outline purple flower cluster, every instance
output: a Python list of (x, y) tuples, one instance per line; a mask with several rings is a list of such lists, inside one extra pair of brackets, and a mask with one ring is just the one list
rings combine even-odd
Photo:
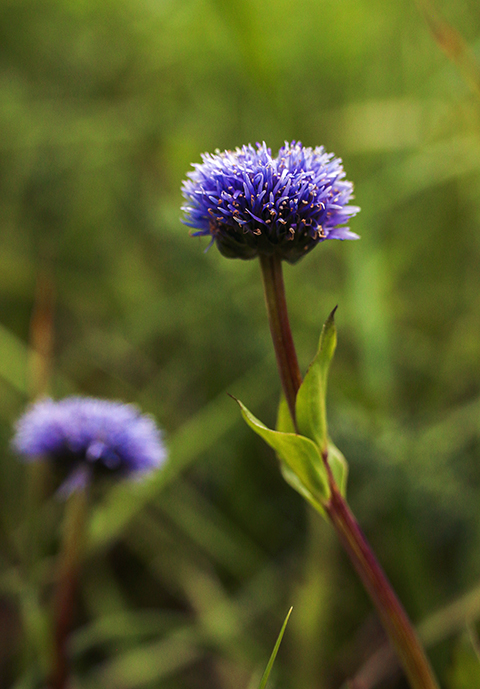
[(346, 180), (341, 160), (325, 152), (324, 147), (306, 148), (298, 141), (284, 144), (275, 158), (266, 144), (248, 145), (235, 150), (202, 155), (203, 163), (193, 165), (194, 169), (183, 184), (182, 191), (187, 202), (182, 208), (185, 214), (184, 223), (197, 230), (193, 235), (210, 235), (223, 255), (232, 258), (250, 259), (260, 254), (275, 255), (293, 264), (319, 243), (327, 239), (358, 239), (357, 235), (343, 225), (361, 209), (347, 205), (353, 194), (353, 184)]
[(135, 406), (88, 397), (70, 397), (59, 401), (44, 399), (32, 405), (18, 421), (12, 445), (16, 452), (31, 460), (42, 458), (53, 460), (67, 476), (84, 467), (90, 467), (94, 474), (139, 475), (159, 467), (165, 461), (166, 453), (160, 432), (151, 418), (141, 414)]

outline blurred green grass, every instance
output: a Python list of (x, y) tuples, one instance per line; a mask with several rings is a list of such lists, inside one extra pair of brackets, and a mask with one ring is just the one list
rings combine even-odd
[[(35, 663), (24, 658), (16, 603), (26, 594), (20, 563), (26, 472), (7, 449), (13, 423), (28, 401), (29, 326), (38, 272), (49, 269), (56, 293), (53, 395), (82, 393), (137, 402), (164, 426), (172, 457), (166, 473), (146, 485), (114, 488), (93, 512), (77, 628), (72, 643), (78, 688), (197, 687), (247, 688), (255, 672), (262, 672), (289, 605), (295, 606), (274, 671), (274, 683), (287, 687), (337, 688), (383, 640), (366, 599), (330, 533), (280, 479), (272, 454), (244, 427), (227, 391), (240, 397), (260, 418), (273, 422), (279, 389), (264, 311), (258, 264), (225, 260), (180, 225), (180, 182), (200, 152), (264, 140), (275, 149), (287, 138), (324, 146), (342, 157), (362, 212), (351, 225), (363, 238), (357, 243), (327, 243), (285, 272), (293, 328), (303, 369), (314, 353), (321, 323), (338, 302), (339, 346), (331, 374), (329, 418), (333, 437), (351, 463), (349, 498), (413, 619), (420, 622), (480, 582), (479, 538), (480, 448), (480, 164), (479, 101), (434, 41), (415, 5), (361, 0), (307, 0), (300, 6), (292, 0), (176, 0), (4, 0), (0, 5), (0, 432), (2, 444), (0, 532), (0, 686), (35, 687)], [(480, 672), (461, 614), (457, 624), (430, 631), (433, 659), (445, 688), (476, 687)], [(438, 7), (479, 54), (480, 10), (474, 1), (445, 2)], [(49, 500), (39, 517), (45, 525), (44, 560), (38, 564), (37, 581), (47, 584), (58, 528), (59, 507)], [(464, 618), (479, 615), (470, 599)], [(405, 686), (396, 677), (384, 686)]]

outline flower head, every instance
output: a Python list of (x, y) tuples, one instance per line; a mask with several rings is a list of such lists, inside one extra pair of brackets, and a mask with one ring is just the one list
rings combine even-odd
[(28, 459), (33, 460), (43, 457), (54, 461), (66, 476), (84, 475), (89, 467), (94, 474), (139, 475), (154, 469), (164, 462), (166, 455), (160, 432), (151, 418), (141, 414), (135, 406), (111, 401), (85, 397), (70, 397), (59, 401), (45, 399), (33, 404), (17, 422), (15, 435), (12, 444), (14, 450)]
[(185, 214), (184, 223), (197, 230), (194, 235), (210, 235), (222, 254), (228, 257), (250, 259), (260, 254), (275, 255), (293, 264), (319, 243), (327, 239), (358, 239), (344, 224), (359, 211), (359, 207), (347, 205), (353, 194), (353, 184), (346, 180), (341, 160), (325, 152), (324, 147), (306, 148), (298, 141), (284, 144), (276, 157), (272, 157), (271, 151), (265, 144), (249, 145), (230, 151), (202, 155), (203, 163), (193, 165), (194, 169), (183, 184), (182, 191), (187, 202), (182, 208)]

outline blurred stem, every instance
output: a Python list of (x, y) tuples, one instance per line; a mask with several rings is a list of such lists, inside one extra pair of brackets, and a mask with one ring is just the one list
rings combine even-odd
[(271, 333), (283, 390), (287, 401), (291, 417), (296, 427), (295, 406), (296, 394), (302, 382), (302, 378), (299, 367), (294, 343), (290, 327), (286, 302), (281, 259), (275, 256), (260, 255), (260, 260), (266, 305)]
[[(330, 497), (325, 510), (342, 544), (379, 614), (385, 629), (395, 649), (412, 689), (439, 689), (428, 660), (410, 621), (358, 524), (336, 484), (328, 464), (328, 456), (325, 452), (324, 459), (329, 476)], [(295, 402), (297, 393), (302, 381), (289, 323), (282, 272), (281, 259), (262, 255), (260, 258), (268, 317), (281, 380), (292, 418), (295, 423)]]
[(28, 367), (28, 381), (30, 396), (33, 400), (48, 394), (53, 364), (54, 326), (55, 294), (50, 261), (44, 259), (42, 268), (37, 275), (35, 298), (30, 324), (30, 345)]
[(68, 638), (72, 623), (75, 607), (79, 568), (83, 550), (85, 534), (86, 514), (88, 500), (87, 481), (87, 485), (75, 489), (69, 497), (66, 505), (64, 521), (64, 528), (56, 588), (54, 596), (54, 654), (53, 667), (49, 687), (53, 689), (64, 689), (68, 686), (70, 671), (70, 664), (68, 654)]
[(450, 61), (458, 67), (463, 78), (476, 96), (480, 98), (480, 66), (477, 58), (474, 52), (460, 33), (440, 15), (434, 0), (416, 0), (418, 6), (425, 19), (434, 39)]

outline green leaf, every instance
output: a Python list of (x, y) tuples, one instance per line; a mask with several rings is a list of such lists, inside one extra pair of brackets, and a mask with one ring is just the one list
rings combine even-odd
[(280, 461), (280, 467), (282, 475), (285, 481), (295, 490), (317, 511), (328, 521), (328, 517), (322, 504), (316, 500), (310, 491), (308, 491), (294, 472), (289, 468), (285, 462)]
[(326, 408), (326, 396), (328, 371), (336, 346), (336, 330), (334, 320), (335, 308), (329, 316), (323, 327), (319, 342), (318, 351), (307, 372), (304, 380), (298, 392), (296, 402), (296, 419), (299, 432), (314, 441), (322, 452), (327, 449), (328, 440), (327, 433)]
[(268, 663), (261, 680), (259, 687), (259, 689), (265, 689), (268, 679), (277, 655), (284, 633), (290, 616), (293, 609), (291, 606), (284, 621), (276, 642)]
[[(338, 448), (329, 439), (328, 444), (328, 462), (332, 472), (335, 481), (342, 495), (346, 496), (346, 491), (348, 472), (348, 464), (344, 456)], [(294, 472), (282, 461), (280, 465), (283, 477), (288, 484), (295, 490), (317, 511), (328, 521), (329, 520), (324, 508), (305, 487), (300, 481)]]
[(281, 432), (288, 433), (295, 433), (295, 427), (291, 417), (287, 402), (285, 397), (282, 392), (277, 413), (276, 430)]
[(240, 401), (236, 400), (240, 407), (243, 416), (248, 425), (276, 451), (280, 459), (287, 465), (296, 476), (304, 489), (310, 493), (315, 501), (323, 505), (328, 499), (330, 494), (327, 473), (318, 449), (314, 442), (303, 436), (292, 433), (286, 433), (270, 430), (253, 415)]
[(348, 471), (348, 464), (343, 454), (334, 444), (329, 438), (328, 440), (328, 463), (330, 467), (336, 483), (342, 495), (345, 496), (347, 483)]

